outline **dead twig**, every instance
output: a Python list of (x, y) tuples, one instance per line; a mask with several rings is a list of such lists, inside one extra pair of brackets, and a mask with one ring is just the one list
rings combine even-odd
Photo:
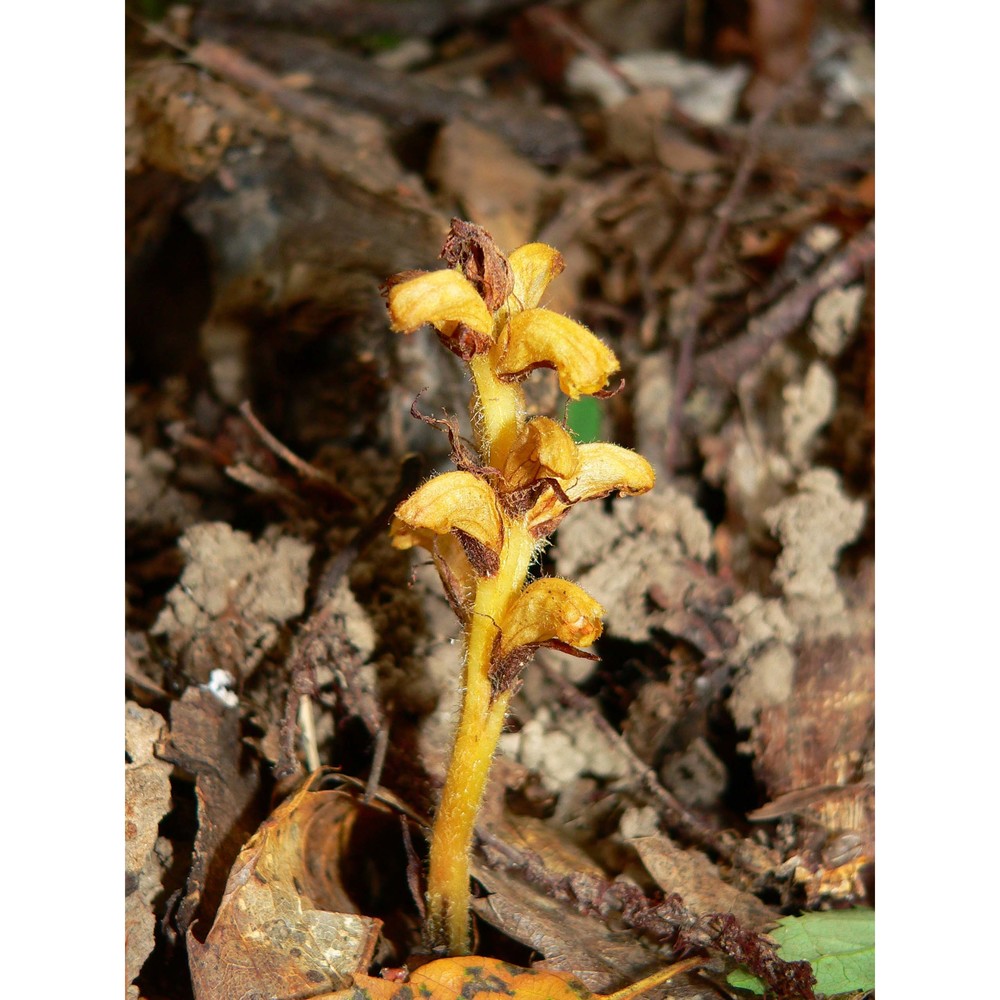
[(623, 736), (614, 729), (594, 703), (555, 670), (543, 663), (542, 668), (558, 689), (560, 700), (589, 718), (593, 724), (615, 747), (647, 793), (653, 797), (660, 807), (668, 824), (678, 833), (690, 841), (708, 849), (732, 866), (743, 867), (741, 855), (736, 847), (726, 842), (718, 832), (707, 827), (661, 784), (655, 772), (640, 759)]
[(675, 335), (681, 343), (677, 364), (674, 390), (664, 451), (664, 469), (668, 476), (674, 472), (680, 447), (683, 406), (695, 378), (694, 357), (697, 335), (708, 306), (708, 283), (716, 267), (719, 254), (736, 208), (740, 202), (759, 159), (764, 130), (779, 108), (784, 105), (806, 80), (805, 70), (800, 70), (789, 84), (779, 90), (754, 116), (747, 134), (745, 145), (728, 191), (715, 210), (715, 221), (706, 241), (705, 247), (694, 267), (692, 286), (687, 305)]
[(240, 413), (264, 444), (273, 452), (298, 472), (306, 479), (320, 482), (346, 494), (342, 487), (331, 476), (302, 459), (294, 453), (271, 433), (260, 421), (254, 413), (249, 402), (245, 400), (238, 407)]
[(421, 463), (417, 456), (409, 456), (403, 461), (399, 482), (380, 509), (357, 531), (347, 546), (332, 559), (320, 577), (312, 604), (313, 610), (298, 632), (288, 663), (291, 678), (281, 728), (279, 759), (275, 767), (275, 774), (279, 779), (295, 772), (297, 765), (295, 746), (296, 721), (302, 699), (316, 696), (316, 663), (328, 660), (337, 666), (347, 694), (347, 709), (360, 717), (377, 743), (372, 766), (376, 786), (385, 755), (379, 748), (379, 734), (387, 728), (383, 710), (369, 692), (352, 686), (358, 671), (344, 665), (352, 656), (352, 648), (343, 636), (331, 626), (333, 605), (330, 599), (351, 565), (376, 536), (384, 532), (396, 505), (410, 492), (420, 473)]
[(760, 361), (771, 347), (797, 329), (807, 316), (815, 300), (830, 289), (843, 287), (859, 279), (874, 260), (875, 248), (873, 221), (827, 259), (825, 263), (760, 316), (750, 320), (743, 334), (736, 339), (697, 358), (694, 365), (694, 376), (699, 383), (712, 384), (734, 389), (742, 375)]
[(363, 801), (367, 806), (374, 799), (379, 789), (382, 773), (384, 769), (388, 747), (389, 727), (387, 721), (375, 732), (375, 744), (368, 781), (366, 787)]

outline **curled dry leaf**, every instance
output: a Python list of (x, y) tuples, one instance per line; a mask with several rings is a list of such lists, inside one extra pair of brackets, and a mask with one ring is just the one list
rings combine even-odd
[[(305, 847), (319, 806), (341, 792), (314, 792), (310, 781), (297, 794), (279, 806), (242, 849), (233, 867), (217, 917), (203, 945), (188, 931), (188, 950), (196, 1000), (221, 1000), (225, 997), (266, 996), (281, 1000), (318, 996), (350, 987), (354, 976), (368, 970), (381, 924), (371, 917), (332, 911), (324, 905), (339, 895), (332, 881), (323, 881), (309, 874)], [(331, 849), (326, 858), (328, 869), (339, 865), (340, 857)], [(327, 840), (336, 844), (335, 830)]]

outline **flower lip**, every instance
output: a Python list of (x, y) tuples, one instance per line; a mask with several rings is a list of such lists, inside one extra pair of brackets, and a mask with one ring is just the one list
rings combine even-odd
[(560, 388), (571, 400), (602, 390), (612, 375), (620, 366), (614, 353), (588, 329), (570, 318), (545, 309), (530, 308), (513, 315), (506, 329), (506, 336), (496, 350), (502, 351), (496, 366), (497, 374), (501, 379), (518, 380), (540, 366), (557, 370)]
[(466, 327), (491, 345), (493, 341), (493, 316), (475, 288), (462, 274), (454, 270), (441, 270), (419, 273), (406, 279), (387, 283), (387, 301), (392, 329), (396, 332), (410, 333), (429, 322), (444, 337), (453, 337), (460, 326)]
[(398, 548), (406, 549), (417, 545), (433, 550), (433, 536), (455, 533), (472, 565), (483, 575), (491, 576), (496, 573), (504, 535), (503, 523), (491, 488), (483, 479), (468, 471), (451, 471), (431, 478), (397, 507), (391, 528), (392, 542)]
[(578, 446), (580, 461), (578, 474), (575, 481), (565, 483), (565, 492), (573, 502), (600, 499), (616, 492), (621, 496), (635, 496), (650, 491), (655, 484), (655, 473), (649, 462), (638, 453), (620, 446), (604, 442), (585, 443)]
[(578, 648), (592, 645), (602, 633), (604, 608), (578, 585), (559, 578), (542, 578), (528, 585), (514, 601), (501, 623), (501, 631), (495, 642), (490, 669), (491, 686), (495, 696), (511, 688), (516, 682), (518, 673), (540, 647), (546, 646), (577, 656), (592, 659), (597, 657)]
[(576, 584), (560, 578), (541, 578), (528, 585), (515, 600), (501, 623), (502, 634), (500, 651), (503, 656), (519, 646), (544, 643), (556, 639), (573, 646), (589, 646), (601, 635), (604, 610), (599, 603)]
[(578, 461), (578, 471), (572, 476), (542, 481), (546, 488), (540, 489), (532, 496), (527, 524), (534, 537), (543, 539), (555, 531), (568, 509), (579, 502), (600, 499), (617, 492), (621, 496), (632, 496), (648, 492), (655, 485), (655, 473), (648, 461), (637, 453), (619, 446), (601, 442), (575, 445)]

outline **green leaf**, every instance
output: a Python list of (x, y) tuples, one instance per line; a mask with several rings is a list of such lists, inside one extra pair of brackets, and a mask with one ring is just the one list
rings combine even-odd
[[(782, 918), (777, 928), (768, 934), (778, 943), (780, 957), (786, 961), (805, 960), (810, 962), (817, 981), (814, 991), (828, 996), (873, 989), (875, 984), (874, 910), (857, 908), (849, 910), (809, 913), (796, 917)], [(760, 979), (740, 968), (728, 976), (729, 985), (763, 995), (764, 986)]]
[(579, 443), (592, 443), (600, 440), (602, 412), (598, 400), (591, 396), (583, 396), (568, 403), (567, 421), (569, 428)]

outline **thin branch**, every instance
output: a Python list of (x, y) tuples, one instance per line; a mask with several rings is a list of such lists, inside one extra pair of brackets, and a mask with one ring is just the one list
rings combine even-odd
[(699, 383), (707, 383), (735, 388), (742, 375), (760, 361), (772, 346), (796, 330), (807, 316), (815, 300), (829, 290), (845, 286), (859, 279), (875, 259), (874, 224), (873, 220), (852, 238), (809, 277), (796, 286), (762, 315), (750, 320), (743, 334), (736, 339), (699, 357), (694, 364), (695, 377)]
[(240, 413), (264, 444), (278, 456), (291, 466), (305, 478), (323, 483), (325, 485), (334, 487), (338, 491), (344, 490), (331, 476), (302, 459), (294, 453), (271, 433), (260, 421), (254, 413), (249, 402), (245, 400), (238, 407)]
[(566, 704), (588, 717), (594, 725), (614, 746), (643, 787), (658, 803), (666, 820), (672, 828), (689, 840), (707, 848), (733, 866), (744, 867), (740, 853), (735, 845), (727, 844), (716, 831), (709, 828), (662, 785), (653, 769), (647, 766), (636, 754), (624, 736), (615, 730), (593, 702), (548, 664), (541, 663), (542, 668), (559, 689), (559, 697)]
[(776, 92), (766, 104), (754, 115), (747, 133), (745, 145), (728, 192), (715, 210), (715, 223), (708, 236), (703, 252), (695, 264), (690, 297), (677, 331), (681, 344), (677, 364), (673, 397), (664, 452), (664, 469), (669, 477), (675, 469), (680, 447), (684, 403), (696, 377), (694, 360), (697, 335), (708, 306), (708, 283), (716, 269), (719, 254), (736, 208), (742, 199), (759, 158), (766, 128), (779, 109), (791, 99), (806, 82), (814, 64), (810, 62), (798, 70), (791, 80)]

